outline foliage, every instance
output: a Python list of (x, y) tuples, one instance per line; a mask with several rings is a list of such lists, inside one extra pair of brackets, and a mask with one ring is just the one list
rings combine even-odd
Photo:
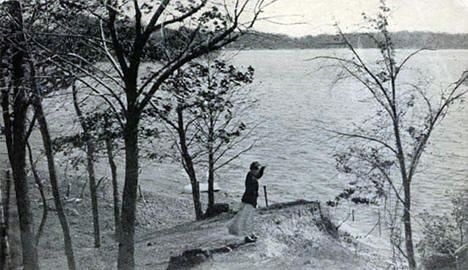
[(62, 153), (65, 157), (70, 156), (72, 163), (75, 159), (73, 168), (78, 171), (78, 165), (85, 162), (85, 158), (78, 154), (74, 151), (79, 149), (85, 152), (86, 150), (86, 143), (88, 140), (92, 140), (96, 148), (96, 152), (99, 152), (106, 147), (104, 142), (109, 138), (118, 147), (118, 140), (122, 139), (122, 132), (120, 126), (114, 121), (115, 118), (109, 108), (107, 110), (90, 112), (84, 117), (83, 121), (86, 128), (89, 132), (86, 136), (85, 133), (81, 131), (75, 134), (64, 136), (57, 136), (53, 141), (54, 151)]
[(158, 114), (162, 116), (173, 127), (177, 126), (176, 108), (179, 106), (183, 107), (186, 123), (190, 123), (185, 127), (186, 137), (191, 138), (190, 147), (194, 160), (207, 160), (206, 155), (210, 147), (217, 150), (220, 159), (225, 155), (225, 150), (230, 150), (251, 130), (242, 119), (248, 110), (255, 102), (249, 95), (249, 89), (243, 87), (253, 81), (254, 68), (248, 67), (245, 71), (241, 71), (224, 60), (218, 59), (213, 61), (189, 63), (188, 67), (180, 70), (166, 82), (164, 86), (165, 94), (158, 96), (156, 100)]
[(423, 264), (433, 268), (433, 264), (438, 260), (440, 267), (454, 265), (456, 264), (456, 257), (460, 254), (455, 254), (457, 250), (466, 243), (466, 234), (468, 231), (468, 190), (465, 189), (452, 195), (452, 203), (453, 209), (451, 215), (433, 215), (426, 211), (419, 215), (423, 222), (423, 239), (417, 244), (418, 251), (422, 259)]
[(458, 237), (460, 246), (461, 245), (466, 242), (468, 235), (468, 194), (468, 189), (464, 189), (452, 196), (453, 210), (451, 214), (458, 232), (459, 237)]
[(424, 226), (423, 234), (423, 238), (418, 245), (418, 250), (423, 258), (431, 256), (431, 254), (439, 253), (448, 255), (452, 255), (457, 248), (457, 244), (456, 227), (451, 217), (446, 215), (442, 216), (438, 215), (431, 215), (426, 209), (420, 216), (423, 222)]
[[(346, 199), (351, 198), (352, 201), (360, 202), (359, 198), (368, 202), (378, 204), (383, 196), (385, 197), (387, 183), (387, 179), (385, 179), (385, 174), (389, 175), (395, 162), (382, 148), (375, 146), (360, 145), (356, 144), (346, 149), (345, 151), (333, 154), (336, 161), (336, 168), (338, 172), (348, 175), (352, 175), (354, 181), (350, 181), (350, 187), (334, 199), (337, 203), (341, 198)], [(345, 195), (349, 193), (349, 197)]]

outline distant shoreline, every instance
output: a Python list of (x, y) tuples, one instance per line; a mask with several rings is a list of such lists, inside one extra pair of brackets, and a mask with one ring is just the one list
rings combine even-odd
[[(291, 37), (286, 35), (257, 32), (251, 32), (246, 33), (233, 43), (226, 48), (235, 49), (244, 48), (249, 50), (266, 49), (272, 50), (283, 49), (330, 49), (347, 48), (344, 43), (342, 37), (338, 35), (324, 34), (312, 36), (296, 37)], [(468, 33), (458, 34), (439, 33), (427, 32), (416, 32), (401, 31), (391, 33), (396, 49), (415, 49), (426, 48), (436, 50), (443, 50), (448, 49), (461, 50), (468, 49)], [(373, 49), (377, 48), (375, 42), (369, 37), (370, 33), (347, 33), (343, 35), (354, 47), (362, 49)]]

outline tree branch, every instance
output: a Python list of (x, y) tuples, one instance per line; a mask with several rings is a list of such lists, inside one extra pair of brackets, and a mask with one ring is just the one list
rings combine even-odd
[(350, 49), (353, 55), (357, 58), (359, 62), (363, 67), (366, 72), (375, 82), (378, 86), (382, 93), (386, 98), (390, 106), (394, 105), (393, 104), (385, 88), (380, 81), (373, 72), (369, 69), (360, 56), (356, 51), (352, 44), (349, 41), (341, 30), (342, 29), (338, 28), (340, 35), (343, 39), (348, 48)]
[(393, 147), (381, 140), (364, 135), (347, 133), (337, 131), (333, 130), (325, 129), (325, 130), (336, 134), (342, 136), (344, 136), (352, 138), (358, 138), (363, 139), (369, 141), (376, 142), (380, 144), (391, 151), (396, 154), (397, 152)]
[(401, 63), (400, 65), (396, 67), (395, 75), (395, 79), (396, 77), (400, 72), (404, 66), (412, 57), (416, 55), (422, 51), (429, 50), (428, 48), (422, 48), (413, 52), (406, 57), (405, 58)]
[[(226, 161), (214, 168), (214, 171), (216, 171), (221, 168), (227, 165), (231, 162), (236, 159), (241, 155), (244, 153), (249, 151), (254, 147), (255, 143), (255, 142), (250, 145), (250, 146), (239, 152), (235, 155)], [(218, 157), (217, 161), (219, 159)]]
[[(111, 37), (114, 49), (115, 52), (124, 76), (127, 76), (128, 70), (129, 68), (127, 62), (125, 58), (124, 50), (119, 40), (116, 29), (115, 28), (115, 22), (117, 14), (117, 11), (114, 5), (116, 4), (116, 1), (108, 0), (106, 6), (109, 14), (108, 27)], [(110, 2), (114, 2), (115, 4), (114, 4)]]
[(195, 49), (190, 53), (186, 54), (180, 58), (174, 63), (171, 65), (156, 79), (151, 88), (145, 95), (143, 99), (139, 104), (138, 111), (142, 111), (142, 110), (147, 104), (151, 98), (165, 80), (176, 70), (181, 67), (185, 64), (194, 59), (204, 54), (208, 51), (216, 49), (219, 42), (221, 42), (230, 34), (237, 28), (237, 24), (235, 24), (224, 32), (216, 37), (208, 41), (203, 45)]
[(147, 31), (154, 32), (155, 32), (169, 25), (176, 23), (181, 22), (193, 15), (199, 11), (205, 6), (208, 1), (209, 0), (203, 0), (201, 4), (196, 7), (192, 9), (188, 12), (178, 17), (168, 20), (163, 23), (155, 25), (150, 29)]
[(142, 28), (141, 21), (142, 15), (141, 10), (138, 4), (138, 0), (133, 0), (134, 7), (135, 11), (135, 25), (136, 39), (138, 39), (142, 33)]
[(100, 20), (100, 28), (101, 32), (102, 44), (103, 45), (105, 54), (107, 59), (109, 60), (113, 67), (116, 71), (121, 79), (125, 78), (124, 77), (124, 76), (121, 69), (119, 68), (117, 63), (114, 58), (111, 54), (107, 46), (107, 42), (105, 38), (102, 22), (102, 20)]

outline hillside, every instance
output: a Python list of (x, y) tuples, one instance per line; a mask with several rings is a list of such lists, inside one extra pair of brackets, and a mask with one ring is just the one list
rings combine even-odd
[[(214, 254), (207, 260), (192, 269), (210, 269), (215, 270), (228, 269), (232, 270), (251, 269), (321, 269), (336, 270), (359, 269), (383, 269), (382, 258), (377, 255), (370, 255), (370, 250), (354, 250), (353, 245), (346, 242), (345, 234), (334, 234), (334, 225), (316, 212), (310, 210), (314, 208), (309, 204), (289, 206), (281, 209), (262, 209), (258, 212), (253, 225), (258, 236), (258, 240), (254, 243), (229, 252), (222, 252)], [(226, 227), (230, 220), (218, 221), (217, 228), (221, 235), (225, 235)], [(216, 236), (205, 230), (205, 234)]]
[[(183, 222), (178, 225), (171, 225), (170, 211), (146, 216), (154, 221), (164, 215), (164, 223), (169, 222), (160, 229), (143, 224), (140, 214), (138, 219), (137, 236), (135, 244), (136, 268), (141, 270), (168, 269), (202, 269), (206, 270), (237, 269), (318, 269), (336, 270), (359, 269), (365, 270), (378, 269), (385, 269), (384, 259), (379, 255), (377, 250), (371, 250), (362, 246), (356, 250), (355, 240), (344, 232), (338, 233), (328, 219), (321, 216), (312, 203), (305, 202), (286, 206), (281, 208), (258, 208), (253, 225), (258, 239), (254, 242), (245, 242), (244, 237), (229, 235), (227, 227), (236, 213), (226, 213), (214, 218), (197, 222)], [(77, 259), (80, 269), (90, 269), (109, 270), (114, 269), (117, 245), (108, 226), (104, 226), (103, 246), (99, 249), (95, 249), (90, 246), (92, 234), (85, 224), (91, 221), (82, 215), (72, 213), (84, 213), (89, 206), (86, 199), (78, 203), (67, 203), (67, 209), (74, 233), (75, 246)], [(65, 257), (61, 255), (60, 234), (50, 233), (59, 230), (59, 225), (54, 216), (48, 220), (47, 232), (42, 239), (40, 253), (42, 268), (53, 270), (66, 268)], [(154, 193), (145, 192), (146, 202), (140, 201), (139, 207), (161, 208), (163, 202), (157, 199)], [(103, 201), (101, 216), (106, 225), (111, 220), (111, 211), (104, 211), (110, 203)], [(182, 258), (183, 264), (176, 265), (172, 263), (184, 253), (193, 255)], [(166, 207), (177, 201), (165, 197)], [(181, 221), (177, 215), (172, 215), (172, 219)], [(184, 203), (184, 212), (188, 209)]]
[[(263, 49), (311, 49), (334, 48), (340, 48), (345, 47), (341, 39), (338, 35), (322, 34), (323, 35), (308, 36), (296, 38), (285, 35), (256, 32), (248, 32), (233, 44), (230, 45), (230, 48)], [(450, 34), (444, 33), (416, 32), (400, 31), (392, 34), (396, 48), (420, 48), (443, 49), (468, 49), (468, 34)], [(375, 42), (365, 33), (350, 33), (345, 35), (348, 40), (355, 46), (361, 48), (376, 48)]]
[[(258, 49), (307, 49), (340, 48), (345, 47), (341, 37), (336, 34), (331, 34), (309, 35), (301, 37), (293, 37), (282, 34), (276, 34), (253, 31), (248, 31), (241, 36), (237, 41), (228, 45), (227, 48)], [(459, 34), (455, 34), (428, 32), (418, 32), (400, 31), (392, 33), (394, 43), (397, 48), (420, 48), (443, 49), (468, 49), (468, 33)], [(181, 27), (177, 29), (166, 28), (164, 33), (158, 32), (152, 36), (149, 43), (144, 52), (145, 58), (153, 60), (157, 60), (164, 56), (163, 50), (165, 46), (169, 46), (173, 48), (185, 47), (187, 28)], [(72, 17), (71, 20), (76, 20), (77, 27), (77, 31), (87, 35), (96, 36), (100, 36), (99, 21), (92, 17), (80, 18), (76, 18)], [(361, 48), (376, 48), (375, 41), (369, 37), (369, 33), (346, 33), (345, 36), (354, 46)], [(38, 34), (36, 39), (46, 46), (60, 48), (65, 44), (76, 42), (73, 37), (63, 39), (59, 37)], [(134, 30), (130, 22), (122, 21), (117, 24), (120, 34), (124, 41), (125, 46), (131, 47), (131, 37), (135, 35)], [(89, 53), (85, 47), (83, 53)], [(80, 46), (79, 43), (74, 46)]]
[[(256, 49), (311, 49), (334, 48), (345, 48), (341, 36), (334, 34), (309, 35), (301, 37), (293, 37), (282, 34), (276, 34), (253, 31), (248, 31), (241, 36), (238, 40), (226, 46), (229, 48)], [(459, 34), (455, 34), (428, 32), (418, 32), (400, 31), (392, 33), (393, 40), (396, 48), (407, 48), (454, 49), (468, 49), (468, 33)], [(153, 60), (157, 60), (164, 56), (163, 49), (166, 45), (175, 48), (184, 47), (186, 39), (184, 32), (188, 30), (182, 26), (178, 29), (165, 29), (164, 34), (159, 32), (152, 36), (149, 43), (144, 52), (145, 58)], [(76, 18), (72, 17), (71, 20), (77, 20), (77, 29), (84, 34), (94, 36), (100, 36), (99, 22), (94, 18), (90, 17), (84, 18)], [(374, 40), (370, 38), (368, 33), (346, 33), (345, 36), (355, 47), (364, 48), (377, 48)], [(65, 44), (77, 42), (71, 37), (64, 39), (57, 37), (38, 34), (36, 39), (46, 46), (60, 48)], [(133, 28), (129, 22), (122, 21), (118, 23), (118, 28), (125, 45), (129, 47), (132, 46), (130, 40), (135, 33)], [(89, 53), (87, 49), (83, 48), (83, 53)], [(75, 46), (80, 46), (79, 43)]]

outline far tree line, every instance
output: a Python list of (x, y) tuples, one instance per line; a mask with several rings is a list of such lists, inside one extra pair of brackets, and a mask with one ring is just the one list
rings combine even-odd
[[(281, 34), (277, 34), (249, 31), (237, 41), (227, 46), (233, 48), (264, 49), (318, 49), (341, 48), (347, 48), (347, 44), (342, 41), (344, 36), (355, 48), (371, 48), (378, 49), (378, 46), (372, 38), (376, 33), (372, 31), (365, 33), (343, 33), (343, 37), (339, 34), (327, 34), (309, 35), (301, 37), (293, 37)], [(462, 33), (458, 34), (440, 33), (413, 31), (399, 31), (391, 33), (393, 42), (396, 49), (417, 49), (421, 48), (440, 49), (468, 49), (468, 34)]]

